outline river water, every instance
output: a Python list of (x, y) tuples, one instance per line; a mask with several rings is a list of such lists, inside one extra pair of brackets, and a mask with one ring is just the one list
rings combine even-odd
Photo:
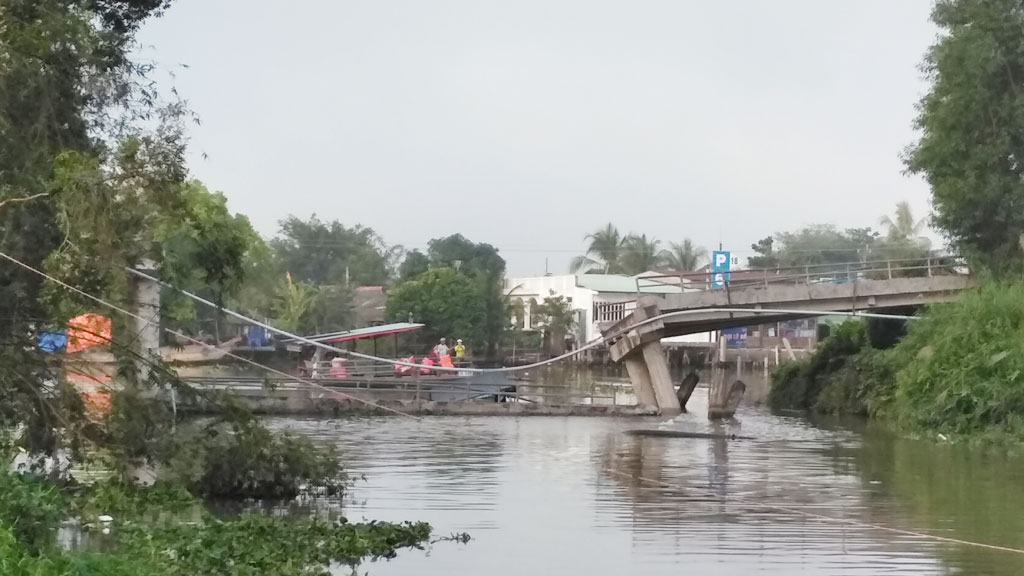
[[(344, 514), (351, 520), (428, 520), (440, 535), (466, 531), (474, 538), (466, 545), (441, 541), (425, 551), (402, 551), (397, 559), (362, 567), (375, 576), (399, 575), (644, 574), (805, 574), (830, 575), (929, 574), (1024, 575), (1024, 555), (885, 530), (880, 527), (1024, 549), (1024, 458), (896, 437), (881, 429), (774, 415), (760, 407), (742, 407), (734, 423), (713, 425), (705, 419), (706, 391), (698, 390), (691, 401), (692, 412), (666, 423), (656, 419), (430, 417), (418, 420), (396, 417), (334, 420), (274, 420), (274, 424), (338, 444), (352, 473), (365, 475), (344, 500)], [(624, 429), (657, 428), (751, 436), (752, 440), (658, 438), (623, 435)]]

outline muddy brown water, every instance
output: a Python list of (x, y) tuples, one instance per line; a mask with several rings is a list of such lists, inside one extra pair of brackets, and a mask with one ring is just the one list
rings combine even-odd
[[(424, 551), (403, 551), (397, 559), (363, 566), (360, 571), (375, 575), (526, 574), (809, 574), (826, 575), (935, 574), (1007, 575), (1024, 573), (1024, 555), (869, 528), (865, 524), (1024, 549), (1024, 457), (902, 438), (863, 423), (811, 422), (801, 416), (774, 415), (762, 407), (742, 406), (735, 423), (712, 425), (701, 414), (707, 391), (697, 390), (692, 401), (693, 412), (664, 423), (658, 419), (430, 417), (418, 420), (395, 417), (331, 420), (274, 419), (270, 422), (339, 446), (351, 472), (363, 476), (341, 505), (349, 520), (428, 520), (440, 535), (466, 531), (474, 538), (469, 544), (439, 543)], [(711, 439), (629, 436), (623, 431), (645, 427), (715, 434)], [(753, 440), (726, 440), (721, 434), (751, 436)], [(829, 522), (813, 515), (852, 521)]]

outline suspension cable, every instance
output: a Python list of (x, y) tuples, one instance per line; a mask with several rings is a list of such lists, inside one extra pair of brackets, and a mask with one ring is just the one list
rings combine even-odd
[[(610, 335), (600, 337), (579, 348), (549, 359), (521, 366), (490, 368), (451, 368), (431, 365), (430, 369), (440, 372), (499, 373), (512, 373), (534, 369), (562, 361), (602, 345), (640, 327), (666, 319), (710, 312), (764, 314), (778, 314), (808, 316), (837, 315), (853, 317), (874, 318), (901, 320), (914, 320), (918, 317), (912, 316), (861, 312), (778, 309), (754, 309), (730, 307), (716, 307), (666, 312), (633, 324)], [(178, 292), (198, 302), (218, 310), (237, 319), (267, 330), (275, 334), (326, 350), (356, 358), (403, 367), (422, 368), (423, 365), (350, 351), (289, 332), (223, 307), (207, 299), (133, 268), (125, 267), (127, 271), (141, 278), (151, 281)], [(10, 259), (7, 255), (0, 252), (0, 256)]]
[[(852, 519), (835, 517), (811, 512), (790, 506), (780, 505), (733, 496), (735, 501), (759, 508), (784, 512), (831, 523), (836, 523), (943, 542), (1024, 555), (1024, 549), (1020, 549), (966, 540), (863, 522)], [(290, 375), (228, 351), (227, 355), (264, 370), (284, 376), (294, 381), (392, 413), (418, 421), (423, 421), (420, 417), (351, 396), (314, 382)], [(154, 323), (153, 319), (146, 319), (121, 307), (66, 283), (46, 273), (20, 261), (0, 251), (0, 257), (74, 292), (123, 314), (147, 323)], [(614, 475), (630, 478), (671, 489), (680, 489), (676, 485), (663, 481), (627, 473), (606, 466), (602, 471)], [(812, 311), (783, 311), (782, 313), (822, 315), (826, 314), (911, 320), (917, 317), (880, 314), (823, 312), (819, 314)], [(664, 314), (630, 327), (627, 331), (658, 319), (680, 315), (684, 312), (732, 311), (751, 312), (747, 309), (703, 309), (696, 311), (683, 311)], [(167, 332), (209, 349), (221, 350), (215, 346), (193, 338), (168, 328), (162, 328)], [(690, 487), (695, 491), (718, 498), (719, 494), (710, 490)], [(367, 358), (394, 364), (391, 360), (370, 356)], [(551, 458), (556, 462), (561, 460), (561, 456), (550, 454)], [(512, 371), (491, 369), (476, 372), (493, 372)], [(537, 363), (519, 369), (525, 369), (546, 363)], [(759, 312), (778, 313), (777, 311), (763, 309)], [(597, 342), (602, 343), (607, 338), (602, 338)], [(302, 342), (308, 339), (299, 338)]]

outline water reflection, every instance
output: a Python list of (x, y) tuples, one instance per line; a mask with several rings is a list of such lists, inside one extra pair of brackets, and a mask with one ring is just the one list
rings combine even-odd
[[(1024, 546), (1024, 489), (1021, 485), (1024, 461), (1003, 455), (985, 456), (968, 450), (900, 440), (874, 429), (861, 430), (829, 422), (812, 424), (800, 418), (775, 416), (760, 409), (744, 407), (737, 422), (709, 423), (695, 412), (669, 422), (584, 418), (377, 418), (331, 421), (275, 421), (340, 445), (352, 470), (367, 475), (344, 504), (350, 519), (427, 520), (441, 533), (469, 531), (475, 539), (468, 545), (440, 544), (428, 552), (403, 553), (396, 561), (369, 567), (372, 574), (677, 574), (682, 570), (718, 574), (948, 574), (954, 572), (1000, 576), (1024, 572), (1020, 558), (1008, 553), (970, 548), (853, 525), (823, 521), (814, 514), (1017, 547)], [(635, 437), (621, 432), (641, 426), (750, 435), (757, 440), (744, 441)], [(693, 400), (699, 407), (707, 398), (698, 391)]]

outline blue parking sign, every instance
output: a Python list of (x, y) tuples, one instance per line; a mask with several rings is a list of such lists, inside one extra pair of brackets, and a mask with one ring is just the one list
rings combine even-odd
[(730, 278), (731, 255), (729, 251), (723, 251), (719, 250), (712, 253), (711, 270), (712, 273), (711, 284), (712, 289), (721, 289), (725, 288)]

